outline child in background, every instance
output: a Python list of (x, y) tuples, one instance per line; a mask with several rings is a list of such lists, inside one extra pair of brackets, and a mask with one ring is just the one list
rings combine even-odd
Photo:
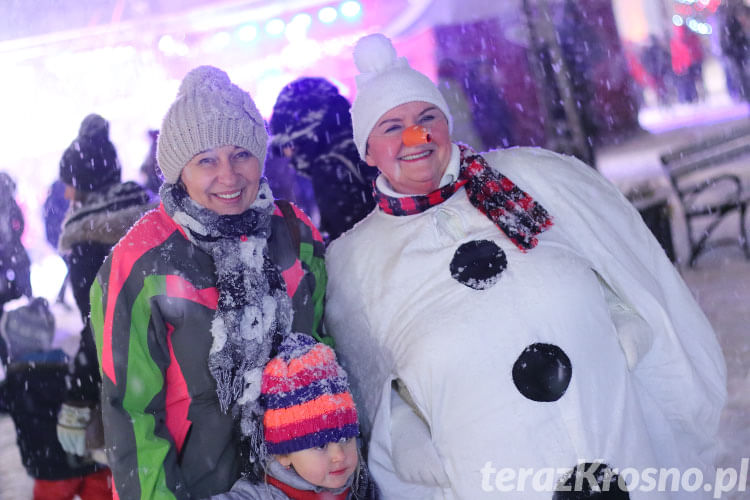
[[(5, 172), (0, 172), (0, 318), (2, 315), (5, 304), (23, 296), (32, 297), (30, 274), (30, 260), (21, 240), (24, 230), (25, 223), (23, 213), (15, 199), (16, 185), (12, 178)], [(4, 345), (0, 341), (0, 364), (5, 363), (7, 356)]]
[(6, 346), (8, 353), (8, 362), (4, 368), (5, 378), (0, 381), (0, 412), (10, 414), (16, 427), (17, 441), (22, 461), (29, 475), (34, 479), (33, 500), (71, 500), (77, 495), (83, 500), (112, 499), (108, 468), (91, 460), (67, 454), (60, 446), (56, 435), (57, 418), (65, 392), (65, 377), (68, 371), (68, 357), (61, 349), (51, 349), (55, 328), (55, 320), (44, 298), (35, 298), (25, 305), (5, 313), (0, 322), (0, 343)]
[(344, 370), (337, 364), (333, 349), (304, 334), (293, 333), (284, 338), (279, 348), (278, 355), (268, 362), (263, 372), (260, 401), (264, 409), (264, 428), (265, 452), (259, 455), (267, 455), (265, 483), (255, 484), (243, 479), (237, 481), (230, 492), (212, 497), (213, 500), (276, 500), (293, 499), (369, 500), (378, 498), (377, 491), (360, 456), (357, 438), (359, 433), (357, 413)]

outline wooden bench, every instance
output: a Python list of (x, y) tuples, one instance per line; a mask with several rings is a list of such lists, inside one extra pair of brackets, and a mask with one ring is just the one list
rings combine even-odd
[[(669, 179), (683, 210), (690, 248), (688, 267), (693, 267), (698, 257), (708, 249), (727, 244), (740, 244), (746, 257), (750, 260), (750, 252), (745, 217), (750, 196), (744, 188), (739, 176), (725, 168), (731, 163), (746, 161), (744, 157), (750, 155), (750, 124), (734, 128), (726, 132), (712, 136), (678, 150), (660, 156), (662, 166)], [(710, 238), (724, 218), (735, 213), (739, 214), (739, 234), (737, 238)], [(750, 173), (750, 168), (745, 169)]]

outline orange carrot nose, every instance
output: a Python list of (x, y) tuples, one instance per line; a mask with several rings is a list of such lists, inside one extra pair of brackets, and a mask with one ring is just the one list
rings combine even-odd
[(419, 125), (414, 125), (405, 129), (402, 134), (402, 140), (404, 145), (408, 147), (414, 146), (431, 142), (432, 139), (428, 129)]

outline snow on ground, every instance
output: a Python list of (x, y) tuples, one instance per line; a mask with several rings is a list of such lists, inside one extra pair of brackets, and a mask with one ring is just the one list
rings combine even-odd
[[(717, 466), (739, 469), (743, 458), (750, 457), (750, 337), (748, 333), (750, 322), (750, 262), (746, 260), (737, 246), (718, 249), (699, 259), (695, 270), (678, 263), (678, 268), (714, 327), (726, 358), (728, 378), (729, 399), (722, 415), (719, 437), (720, 453)], [(618, 145), (602, 148), (597, 155), (597, 168), (625, 191), (641, 183), (648, 182), (668, 194), (668, 186), (658, 164), (659, 154), (702, 137), (737, 125), (741, 121), (747, 124), (747, 118), (740, 119), (735, 105), (722, 113), (714, 108), (710, 115), (699, 109), (693, 116), (693, 123), (683, 111), (671, 125), (662, 119), (654, 134), (642, 134)], [(0, 420), (0, 500), (30, 500), (32, 484), (20, 463), (13, 425), (9, 417), (2, 416)], [(56, 304), (55, 309), (59, 329), (56, 341), (67, 350), (75, 347), (75, 338), (80, 327), (80, 320), (74, 313)], [(684, 260), (687, 246), (684, 227), (679, 220), (679, 210), (674, 205), (674, 197), (667, 194), (673, 213), (672, 224), (673, 238), (680, 261)], [(741, 492), (738, 487), (720, 497), (729, 500), (738, 500), (749, 497), (747, 491)], [(750, 187), (750, 169), (740, 162), (735, 167), (735, 171), (743, 176), (744, 184)], [(737, 234), (737, 219), (728, 221), (721, 230), (726, 234)], [(713, 117), (714, 123), (706, 123), (705, 116)], [(67, 303), (74, 304), (70, 296)]]
[(32, 496), (33, 481), (26, 473), (22, 465), (15, 439), (15, 428), (11, 419), (7, 415), (0, 417), (0, 499), (5, 500), (31, 500)]
[[(743, 458), (750, 457), (750, 313), (750, 260), (745, 259), (739, 245), (718, 248), (699, 258), (694, 270), (685, 266), (688, 250), (686, 228), (681, 219), (681, 210), (659, 163), (659, 155), (738, 126), (750, 124), (747, 106), (734, 104), (723, 108), (704, 109), (696, 107), (691, 117), (682, 112), (673, 117), (672, 125), (663, 121), (654, 125), (652, 134), (645, 133), (621, 144), (603, 148), (597, 154), (597, 168), (624, 192), (647, 185), (653, 188), (656, 194), (666, 196), (672, 214), (671, 221), (672, 237), (678, 257), (678, 269), (714, 328), (726, 359), (727, 371), (728, 400), (721, 417), (719, 437), (720, 445), (717, 467), (740, 469)], [(746, 193), (750, 193), (750, 175), (749, 160), (747, 156), (722, 167), (741, 177)], [(736, 214), (722, 223), (717, 232), (718, 237), (738, 237), (739, 219)], [(746, 481), (743, 492), (738, 487), (720, 497), (729, 500), (747, 499), (750, 494), (750, 481)], [(749, 215), (744, 224), (750, 225)]]
[[(743, 259), (739, 251), (728, 249), (716, 252), (699, 262), (696, 270), (684, 271), (683, 275), (714, 327), (725, 356), (727, 368), (728, 401), (722, 413), (719, 436), (721, 447), (717, 467), (740, 469), (742, 458), (750, 457), (750, 362), (750, 336), (748, 330), (750, 323), (750, 261)], [(750, 493), (736, 491), (731, 495), (723, 497), (733, 500), (747, 499)], [(747, 488), (750, 492), (750, 482), (746, 482)]]

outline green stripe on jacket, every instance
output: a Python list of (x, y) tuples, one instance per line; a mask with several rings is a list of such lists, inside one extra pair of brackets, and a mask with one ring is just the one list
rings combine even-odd
[(299, 258), (309, 269), (315, 278), (315, 288), (312, 293), (312, 299), (314, 306), (312, 333), (318, 340), (332, 347), (334, 343), (332, 336), (324, 336), (321, 332), (325, 293), (327, 282), (327, 273), (324, 259), (322, 255), (315, 255), (315, 247), (311, 242), (300, 242), (299, 254)]
[[(133, 432), (136, 444), (139, 481), (142, 499), (157, 499), (171, 500), (176, 498), (167, 486), (165, 473), (163, 466), (166, 457), (172, 446), (169, 441), (155, 435), (156, 422), (153, 415), (146, 411), (148, 406), (162, 389), (165, 383), (163, 374), (149, 352), (148, 339), (148, 327), (151, 317), (151, 298), (158, 295), (166, 295), (166, 277), (162, 275), (151, 275), (144, 278), (143, 286), (133, 303), (130, 314), (131, 322), (129, 334), (128, 361), (125, 390), (122, 406), (132, 420)], [(96, 280), (91, 289), (91, 322), (95, 337), (100, 369), (101, 365), (103, 345), (103, 325), (104, 321), (102, 287)]]
[[(123, 401), (123, 407), (132, 418), (137, 454), (138, 472), (142, 498), (150, 498), (171, 499), (176, 498), (167, 486), (165, 472), (163, 466), (166, 456), (173, 446), (166, 439), (156, 436), (155, 430), (156, 423), (153, 415), (146, 412), (148, 406), (164, 386), (164, 376), (149, 352), (148, 339), (148, 327), (151, 317), (151, 297), (166, 294), (166, 280), (164, 275), (153, 275), (144, 277), (143, 287), (135, 299), (130, 316), (131, 322), (129, 341), (126, 389)], [(153, 470), (159, 470), (158, 474), (153, 474)]]

